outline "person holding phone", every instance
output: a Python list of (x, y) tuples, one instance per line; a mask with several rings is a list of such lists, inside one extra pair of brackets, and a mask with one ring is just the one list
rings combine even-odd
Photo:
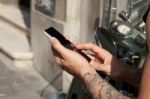
[[(144, 72), (142, 78), (142, 70), (140, 69), (133, 69), (132, 67), (124, 65), (107, 51), (91, 43), (87, 44), (78, 44), (76, 45), (76, 49), (83, 50), (89, 50), (93, 52), (94, 53), (91, 57), (91, 61), (89, 62), (82, 56), (78, 53), (74, 51), (68, 49), (63, 46), (56, 38), (52, 37), (51, 37), (50, 41), (51, 43), (56, 62), (59, 64), (62, 69), (73, 75), (81, 80), (88, 90), (94, 99), (131, 99), (128, 97), (124, 96), (120, 93), (107, 82), (98, 74), (97, 74), (96, 70), (99, 70), (104, 72), (108, 75), (115, 80), (122, 81), (124, 81), (128, 83), (136, 86), (140, 86), (140, 87), (139, 99), (150, 99), (150, 93), (149, 95), (150, 85), (150, 80), (149, 78), (150, 74), (149, 69), (150, 71), (150, 54), (148, 53), (147, 60), (145, 66)], [(150, 13), (148, 13), (146, 19), (147, 17), (146, 27), (147, 25), (147, 36), (148, 52), (150, 51)], [(140, 84), (142, 81), (141, 86)]]

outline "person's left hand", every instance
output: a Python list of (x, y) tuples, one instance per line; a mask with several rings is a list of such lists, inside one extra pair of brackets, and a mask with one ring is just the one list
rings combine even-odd
[(94, 68), (90, 67), (90, 65), (88, 61), (82, 56), (76, 52), (68, 49), (66, 48), (62, 45), (61, 44), (57, 39), (52, 37), (50, 40), (51, 42), (52, 47), (56, 62), (61, 66), (61, 68), (73, 75), (76, 76), (77, 76), (81, 77), (84, 73), (94, 70)]

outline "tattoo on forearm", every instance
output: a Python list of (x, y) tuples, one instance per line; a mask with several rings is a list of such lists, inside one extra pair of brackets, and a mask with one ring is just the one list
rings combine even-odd
[(96, 99), (101, 99), (101, 92), (102, 88), (101, 87), (99, 91)]
[(88, 78), (89, 79), (86, 83), (85, 81), (85, 84), (89, 90), (90, 91), (91, 89), (92, 93), (94, 89), (94, 94), (93, 92), (94, 96), (93, 94), (94, 99), (129, 99), (128, 97), (124, 96), (121, 94), (116, 90), (109, 84), (104, 80), (97, 74), (92, 74), (88, 72), (88, 74), (87, 72), (84, 76), (84, 78)]

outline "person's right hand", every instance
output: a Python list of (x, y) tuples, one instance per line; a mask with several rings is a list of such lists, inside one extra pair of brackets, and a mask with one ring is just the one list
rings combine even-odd
[(118, 67), (120, 64), (119, 60), (118, 60), (114, 57), (109, 52), (104, 49), (103, 49), (96, 45), (91, 43), (87, 43), (89, 44), (77, 44), (76, 47), (77, 49), (82, 50), (88, 50), (92, 51), (93, 54), (91, 59), (92, 59), (90, 63), (95, 69), (106, 73), (106, 74), (111, 76), (114, 77), (120, 74), (119, 73), (120, 68)]

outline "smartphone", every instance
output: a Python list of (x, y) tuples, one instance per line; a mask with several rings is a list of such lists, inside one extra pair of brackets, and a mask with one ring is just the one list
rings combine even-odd
[(65, 47), (71, 50), (73, 50), (77, 52), (87, 59), (87, 61), (89, 61), (90, 63), (91, 60), (87, 55), (80, 50), (76, 49), (73, 43), (65, 38), (64, 36), (53, 27), (51, 27), (47, 29), (43, 32), (49, 37), (54, 37), (58, 40), (59, 40), (60, 43)]
[(60, 43), (65, 47), (71, 49), (73, 48), (73, 43), (72, 43), (68, 40), (59, 32), (55, 29), (55, 28), (51, 27), (47, 29), (43, 32), (49, 37), (54, 37), (59, 40)]

